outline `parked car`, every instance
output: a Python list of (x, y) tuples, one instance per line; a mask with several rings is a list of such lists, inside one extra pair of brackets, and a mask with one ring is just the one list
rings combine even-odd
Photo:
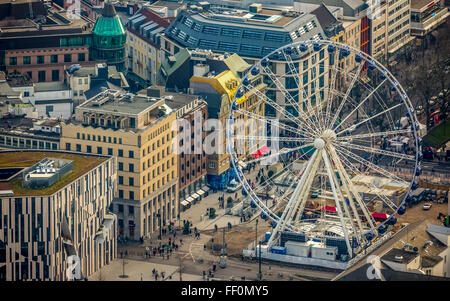
[(429, 210), (432, 206), (432, 204), (430, 203), (425, 203), (423, 206), (423, 210)]

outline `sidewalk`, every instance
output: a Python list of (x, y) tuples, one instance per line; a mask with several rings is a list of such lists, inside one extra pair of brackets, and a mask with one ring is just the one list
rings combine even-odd
[[(223, 196), (225, 205), (226, 206), (227, 199), (230, 197), (234, 200), (233, 205), (234, 206), (247, 197), (242, 196), (242, 190), (240, 189), (235, 192), (217, 191), (219, 192), (213, 193), (211, 189), (208, 196), (204, 198), (196, 204), (192, 204), (190, 208), (180, 213), (181, 220), (188, 220), (192, 222), (193, 226), (198, 228), (200, 230), (207, 230), (214, 229), (214, 225), (217, 224), (218, 228), (226, 227), (229, 221), (233, 225), (240, 224), (240, 216), (225, 215), (225, 209), (219, 208), (219, 197)], [(254, 182), (257, 186), (256, 177), (258, 173), (258, 169), (243, 173), (249, 182)], [(211, 220), (206, 214), (208, 208), (214, 208), (217, 217), (215, 219)], [(235, 198), (237, 193), (237, 199)], [(204, 216), (202, 221), (202, 215)]]

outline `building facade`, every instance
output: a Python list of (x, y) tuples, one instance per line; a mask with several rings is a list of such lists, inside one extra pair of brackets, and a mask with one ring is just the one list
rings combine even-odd
[[(232, 178), (234, 178), (234, 171), (231, 167), (230, 155), (226, 152), (226, 137), (225, 133), (227, 124), (234, 95), (239, 85), (239, 81), (235, 75), (230, 70), (226, 70), (221, 73), (216, 75), (206, 74), (198, 74), (190, 79), (192, 92), (200, 95), (205, 99), (208, 104), (208, 117), (218, 120), (218, 127), (208, 132), (213, 137), (215, 150), (207, 155), (207, 181), (209, 185), (215, 189), (224, 189)], [(258, 75), (250, 79), (250, 83), (254, 88), (244, 94), (237, 102), (238, 108), (255, 114), (263, 118), (265, 107), (261, 95), (265, 95), (266, 84), (263, 83), (262, 75)], [(238, 123), (246, 132), (238, 132), (242, 135), (256, 136), (265, 124), (255, 117), (255, 127), (247, 127), (246, 122), (251, 118), (247, 115), (242, 113), (236, 112), (235, 117)], [(261, 147), (265, 146), (265, 142), (255, 141), (255, 143), (246, 143), (249, 141), (244, 141), (240, 152), (237, 158), (242, 159), (244, 155), (258, 151)]]
[[(76, 279), (83, 279), (93, 274), (116, 257), (116, 216), (108, 211), (112, 201), (116, 184), (115, 158), (103, 156), (83, 156), (72, 153), (57, 151), (53, 152), (31, 151), (2, 151), (0, 155), (0, 168), (5, 172), (0, 182), (0, 221), (2, 230), (0, 234), (0, 279), (13, 281), (24, 280), (69, 280), (67, 271), (70, 267), (70, 261), (79, 259), (80, 271), (73, 274)], [(42, 183), (29, 187), (24, 183), (48, 178), (48, 185)], [(41, 166), (52, 166), (50, 170), (40, 170)], [(21, 162), (21, 168), (16, 168), (16, 162)], [(54, 182), (49, 179), (61, 176)]]
[(178, 148), (175, 150), (178, 157), (178, 179), (180, 208), (190, 206), (190, 203), (198, 201), (208, 189), (206, 186), (206, 155), (203, 142), (204, 143), (206, 136), (206, 132), (203, 127), (208, 118), (208, 109), (206, 101), (196, 95), (177, 93), (165, 92), (163, 86), (152, 86), (139, 92), (139, 94), (143, 94), (150, 97), (164, 97), (166, 105), (175, 111), (177, 123), (177, 135), (173, 142), (178, 144)]
[(443, 1), (434, 0), (436, 1), (431, 1), (411, 0), (411, 36), (423, 37), (435, 29), (440, 25), (445, 22), (450, 14), (447, 7), (441, 3)]
[(104, 154), (117, 157), (118, 167), (118, 184), (112, 211), (118, 215), (118, 229), (120, 236), (136, 240), (151, 233), (177, 219), (179, 206), (178, 201), (178, 156), (171, 151), (171, 142), (176, 133), (170, 128), (176, 117), (175, 112), (166, 105), (163, 98), (150, 97), (125, 93), (110, 89), (96, 95), (77, 107), (75, 121), (62, 125), (61, 148), (78, 152)]
[[(251, 65), (280, 47), (287, 44), (303, 40), (316, 40), (327, 38), (314, 14), (263, 8), (259, 7), (248, 10), (229, 9), (221, 7), (213, 7), (204, 10), (190, 10), (182, 12), (170, 25), (162, 37), (161, 47), (166, 59), (179, 52), (181, 48), (193, 49), (198, 48), (221, 53), (236, 53)], [(282, 85), (286, 87), (291, 95), (287, 97), (272, 84), (268, 75), (264, 75), (264, 82), (268, 84), (266, 96), (282, 106), (288, 106), (291, 98), (303, 103), (303, 89), (307, 95), (314, 103), (316, 98), (325, 96), (325, 91), (318, 86), (326, 87), (329, 77), (321, 77), (317, 74), (325, 74), (328, 67), (327, 50), (323, 49), (319, 54), (309, 51), (300, 53), (296, 56), (292, 56), (292, 62), (299, 68), (293, 75), (284, 56), (273, 57), (267, 70), (261, 70), (263, 74), (272, 73), (279, 77)], [(284, 118), (285, 114), (267, 108), (265, 112), (273, 117)], [(303, 82), (299, 88), (297, 82)], [(298, 81), (293, 77), (299, 77)]]
[(139, 10), (131, 17), (126, 25), (128, 54), (128, 70), (132, 72), (147, 82), (148, 85), (156, 84), (156, 75), (160, 67), (160, 34), (169, 26), (169, 22), (153, 11), (150, 8), (144, 7)]
[(17, 117), (13, 118), (5, 118), (0, 120), (0, 148), (23, 149), (48, 150), (59, 150), (59, 142), (61, 133), (59, 123), (55, 120), (47, 119), (34, 122), (30, 119), (21, 117)]
[[(16, 71), (27, 75), (34, 82), (63, 81), (65, 68), (76, 63), (83, 65), (91, 65), (90, 48), (92, 44), (92, 37), (91, 32), (93, 25), (89, 19), (82, 17), (72, 20), (66, 11), (54, 4), (49, 7), (41, 1), (21, 2), (5, 2), (0, 3), (0, 27), (2, 33), (0, 37), (0, 69), (9, 73)], [(25, 11), (28, 15), (30, 6), (32, 18), (30, 18), (21, 13)], [(39, 20), (46, 19), (52, 19), (52, 22), (43, 23)]]
[(413, 38), (410, 34), (411, 16), (411, 4), (410, 0), (387, 0), (387, 15), (386, 19), (387, 43), (386, 41), (388, 57), (392, 56), (393, 54), (404, 46), (408, 44)]

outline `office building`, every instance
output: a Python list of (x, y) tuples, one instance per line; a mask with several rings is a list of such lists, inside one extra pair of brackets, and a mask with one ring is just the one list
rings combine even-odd
[(69, 13), (54, 3), (45, 2), (36, 0), (19, 0), (15, 1), (1, 1), (0, 6), (0, 70), (5, 71), (6, 74), (16, 72), (26, 74), (35, 83), (41, 82), (60, 81), (64, 80), (64, 71), (66, 67), (76, 63), (83, 65), (94, 65), (91, 61), (90, 50), (92, 43), (92, 32), (93, 23), (85, 17), (71, 19)]
[[(287, 44), (303, 40), (312, 40), (325, 39), (326, 37), (315, 15), (298, 12), (270, 9), (259, 6), (248, 10), (231, 9), (220, 7), (211, 7), (206, 10), (196, 8), (181, 12), (167, 29), (162, 37), (162, 50), (169, 61), (183, 48), (193, 49), (198, 48), (220, 53), (236, 53), (251, 65), (280, 47)], [(308, 51), (292, 57), (293, 63), (298, 69), (296, 73), (303, 80), (300, 88), (297, 84), (291, 71), (287, 62), (282, 56), (272, 58), (266, 70), (262, 70), (263, 74), (269, 72), (279, 77), (282, 85), (286, 87), (294, 100), (304, 104), (305, 98), (300, 90), (304, 90), (314, 104), (318, 97), (326, 97), (323, 87), (327, 86), (328, 77), (323, 75), (328, 71), (328, 61), (325, 48), (319, 54)], [(267, 96), (282, 106), (288, 106), (290, 102), (282, 92), (278, 91), (268, 76), (264, 74), (264, 81), (267, 85)], [(283, 113), (267, 108), (265, 112), (271, 116), (283, 118)]]
[(148, 86), (156, 83), (156, 75), (160, 67), (160, 34), (169, 26), (169, 22), (147, 7), (142, 7), (133, 16), (129, 18), (127, 25), (126, 23), (127, 38), (128, 56), (129, 60), (128, 65), (128, 70), (139, 76), (142, 80), (146, 81)]
[(206, 164), (206, 155), (203, 144), (206, 137), (206, 133), (203, 129), (204, 124), (208, 118), (208, 109), (206, 101), (195, 95), (180, 93), (165, 92), (164, 87), (152, 86), (137, 93), (152, 97), (164, 97), (166, 105), (175, 111), (177, 121), (179, 122), (178, 133), (175, 141), (181, 148), (177, 151), (178, 159), (178, 177), (180, 208), (185, 208), (198, 201), (206, 194), (209, 189), (206, 185), (206, 175), (207, 171)]
[(61, 149), (85, 153), (109, 155), (117, 157), (118, 177), (118, 184), (112, 211), (118, 215), (118, 230), (121, 237), (137, 240), (167, 225), (177, 219), (178, 209), (178, 157), (172, 150), (171, 142), (176, 133), (171, 127), (176, 118), (175, 111), (165, 104), (165, 99), (161, 97), (152, 97), (131, 94), (109, 89), (94, 96), (76, 108), (75, 120), (62, 125)]
[(0, 280), (16, 281), (23, 280), (70, 280), (66, 271), (70, 266), (68, 258), (79, 258), (80, 270), (74, 274), (75, 279), (84, 279), (112, 261), (116, 256), (116, 216), (109, 211), (116, 185), (116, 165), (115, 158), (104, 156), (74, 154), (69, 152), (53, 151), (21, 150), (23, 151), (0, 151), (0, 218)]
[(449, 14), (448, 8), (440, 2), (442, 1), (434, 0), (411, 0), (411, 36), (423, 37), (427, 34), (431, 32), (446, 21)]

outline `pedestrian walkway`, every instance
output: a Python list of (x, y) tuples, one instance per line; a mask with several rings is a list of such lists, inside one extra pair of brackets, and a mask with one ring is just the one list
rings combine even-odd
[[(158, 281), (164, 280), (170, 276), (175, 277), (176, 272), (180, 270), (176, 266), (142, 261), (126, 259), (125, 260), (117, 259), (105, 266), (99, 271), (90, 276), (87, 280), (94, 281), (155, 281), (154, 275), (152, 272), (154, 268), (158, 273)], [(162, 280), (161, 273), (162, 271), (166, 276)]]

